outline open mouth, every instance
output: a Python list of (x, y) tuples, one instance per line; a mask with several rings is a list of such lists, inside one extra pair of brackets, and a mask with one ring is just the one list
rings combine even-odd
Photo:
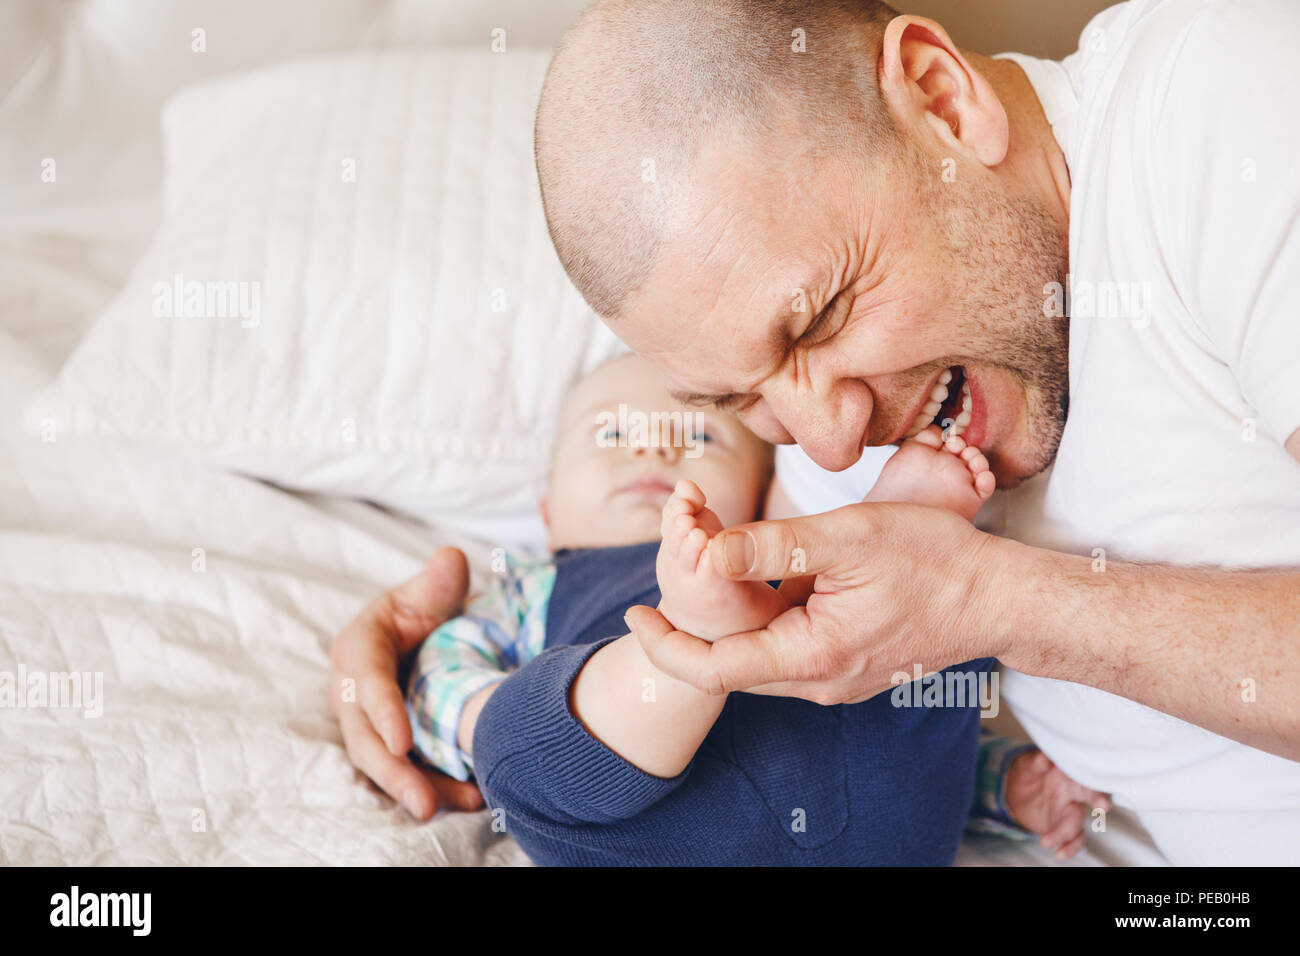
[(944, 432), (946, 437), (961, 436), (971, 422), (973, 405), (969, 383), (961, 366), (952, 366), (942, 372), (932, 389), (926, 403), (906, 433), (904, 438), (912, 438), (932, 424), (938, 425)]

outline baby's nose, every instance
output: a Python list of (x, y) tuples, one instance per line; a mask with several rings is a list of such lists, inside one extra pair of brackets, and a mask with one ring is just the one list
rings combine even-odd
[(680, 456), (680, 450), (671, 440), (671, 436), (661, 436), (660, 440), (638, 446), (633, 449), (633, 454), (638, 457), (655, 455), (667, 464), (675, 463)]

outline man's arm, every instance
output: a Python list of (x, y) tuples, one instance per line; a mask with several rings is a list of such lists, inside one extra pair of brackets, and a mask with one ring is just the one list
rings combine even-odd
[(1024, 673), (1081, 683), (1114, 693), (1251, 746), (1300, 761), (1300, 696), (1294, 691), (1300, 678), (1300, 573), (1292, 571), (1223, 571), (1109, 563), (1100, 574), (1093, 571), (1091, 559), (1049, 552), (997, 538), (1000, 557), (994, 587), (1007, 590), (1010, 604), (1002, 631), (1000, 660)]
[(891, 676), (920, 664), (928, 671), (991, 655), (1025, 673), (1082, 683), (1115, 693), (1249, 745), (1292, 759), (1300, 754), (1300, 578), (1300, 572), (1213, 571), (1112, 564), (1095, 574), (1090, 560), (1026, 546), (980, 532), (948, 512), (911, 505), (863, 503), (819, 515), (739, 526), (717, 535), (709, 545), (715, 569), (734, 579), (770, 580), (814, 573), (816, 593), (763, 628), (708, 644), (675, 630), (650, 608), (639, 609), (629, 618), (650, 659), (661, 669), (708, 692), (739, 690), (798, 697), (825, 704), (863, 700), (892, 687)]
[[(1027, 673), (1085, 683), (1136, 701), (1229, 738), (1292, 760), (1300, 760), (1300, 697), (1294, 689), (1300, 677), (1300, 571), (1222, 571), (1108, 563), (1103, 573), (1093, 573), (1091, 560), (1007, 543), (1005, 550), (1016, 554), (1002, 570), (1009, 584), (1021, 579), (1030, 589), (1019, 602), (1032, 623), (1020, 631), (1003, 662)], [(1287, 452), (1300, 464), (1299, 428), (1285, 442)]]

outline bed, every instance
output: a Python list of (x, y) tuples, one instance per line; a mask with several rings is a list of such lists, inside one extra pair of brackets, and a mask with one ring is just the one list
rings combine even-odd
[[(87, 676), (74, 707), (12, 705), (0, 711), (0, 864), (527, 865), (523, 852), (482, 813), (442, 813), (426, 825), (413, 820), (351, 767), (329, 706), (329, 641), (369, 597), (414, 573), (436, 545), (458, 544), (481, 574), (494, 547), (538, 548), (541, 528), (527, 515), (542, 473), (547, 427), (569, 378), (618, 347), (567, 286), (548, 246), (528, 171), (529, 114), (549, 46), (581, 4), (334, 2), (156, 4), (115, 0), (59, 6), (23, 0), (1, 11), (0, 159), (6, 171), (0, 224), (0, 673)], [(231, 277), (257, 286), (260, 314), (198, 319), (158, 309), (160, 284)], [(1074, 865), (1152, 864), (1161, 858), (1120, 810)], [(963, 865), (1052, 865), (1034, 844), (972, 833), (958, 858)], [(329, 155), (329, 176), (310, 157)]]

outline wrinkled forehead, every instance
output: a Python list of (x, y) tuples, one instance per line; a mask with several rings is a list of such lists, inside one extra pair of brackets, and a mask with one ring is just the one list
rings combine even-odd
[(801, 281), (789, 277), (798, 273), (789, 261), (759, 266), (759, 256), (738, 255), (728, 263), (719, 252), (711, 260), (684, 256), (664, 257), (652, 277), (609, 325), (624, 342), (659, 369), (673, 392), (719, 392), (737, 389), (737, 384), (762, 377), (789, 337), (792, 314), (789, 292)]
[(761, 159), (714, 150), (700, 156), (688, 200), (674, 221), (672, 236), (663, 242), (647, 279), (609, 324), (625, 343), (663, 369), (674, 390), (717, 391), (735, 388), (737, 383), (760, 374), (790, 336), (800, 311), (826, 286), (833, 256), (828, 250), (850, 244), (846, 218), (835, 205), (819, 202), (820, 193), (809, 180), (814, 171), (791, 164), (780, 170)]

